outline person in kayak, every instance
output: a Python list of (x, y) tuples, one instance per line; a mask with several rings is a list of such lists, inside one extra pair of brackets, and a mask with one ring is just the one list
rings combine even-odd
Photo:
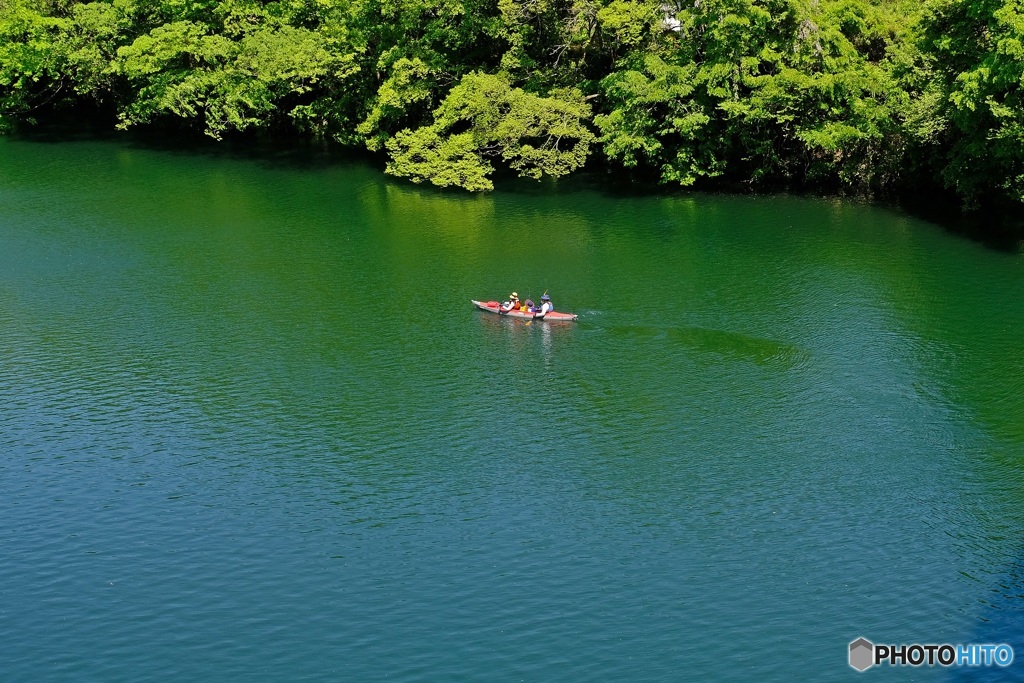
[(520, 303), (517, 292), (513, 291), (510, 295), (509, 300), (502, 304), (499, 308), (499, 314), (504, 314), (520, 308)]
[(534, 319), (538, 318), (543, 319), (547, 313), (551, 312), (553, 308), (550, 298), (546, 293), (541, 298), (541, 307), (534, 312)]
[(532, 299), (527, 299), (524, 303), (520, 311), (524, 312), (534, 313), (535, 309), (535, 305)]

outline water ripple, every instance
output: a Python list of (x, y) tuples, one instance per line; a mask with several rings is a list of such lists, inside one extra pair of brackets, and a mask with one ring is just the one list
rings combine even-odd
[[(610, 197), (567, 191), (461, 197), (382, 180), (362, 167), (303, 169), (229, 158), (166, 154), (108, 143), (45, 146), (2, 140), (5, 201), (0, 206), (0, 626), (5, 680), (188, 680), (212, 678), (312, 680), (527, 679), (629, 680), (846, 678), (845, 645), (858, 635), (890, 642), (1014, 638), (1019, 626), (1023, 403), (1014, 385), (1023, 312), (1018, 262), (974, 250), (925, 226), (862, 206), (784, 198)], [(477, 313), (466, 301), (508, 289), (552, 292), (560, 309), (581, 314), (574, 325), (530, 324)], [(892, 674), (922, 680), (943, 676), (932, 670)]]

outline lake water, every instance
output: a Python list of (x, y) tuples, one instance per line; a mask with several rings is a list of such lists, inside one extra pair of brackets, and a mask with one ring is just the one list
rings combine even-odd
[[(992, 250), (895, 211), (848, 202), (781, 197), (611, 195), (582, 187), (512, 183), (483, 196), (440, 192), (392, 180), (365, 164), (205, 150), (174, 152), (117, 140), (48, 142), (0, 139), (0, 677), (5, 681), (496, 681), (861, 680), (1021, 680), (1024, 664), (1024, 256)], [(847, 644), (860, 635), (878, 643), (1011, 642), (1018, 659), (1009, 669), (853, 671), (847, 664)], [(513, 289), (581, 316), (576, 324), (527, 323), (478, 313), (469, 299), (500, 299)]]

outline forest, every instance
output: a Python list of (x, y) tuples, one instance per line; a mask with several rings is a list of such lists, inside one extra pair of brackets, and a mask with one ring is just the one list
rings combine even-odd
[(388, 173), (420, 182), (477, 191), (493, 189), (495, 171), (504, 170), (531, 178), (562, 177), (587, 166), (639, 182), (698, 187), (735, 186), (873, 196), (909, 191), (941, 191), (956, 197), (965, 206), (1024, 205), (1024, 0), (281, 0), (273, 3), (256, 0), (0, 0), (0, 131), (13, 131), (72, 110), (118, 127), (163, 126), (200, 131), (215, 139), (248, 134), (295, 135), (363, 148), (381, 155)]

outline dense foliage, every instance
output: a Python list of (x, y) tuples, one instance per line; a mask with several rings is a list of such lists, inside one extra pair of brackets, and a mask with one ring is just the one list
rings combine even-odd
[(1024, 0), (577, 0), (96, 0), (0, 0), (0, 128), (31, 121), (44, 113), (88, 103), (117, 117), (120, 128), (172, 120), (218, 137), (245, 130), (291, 130), (388, 154), (387, 172), (419, 181), (488, 190), (496, 164), (533, 178), (566, 175), (592, 160), (666, 183), (688, 185), (714, 178), (757, 185), (783, 185), (868, 194), (897, 187), (944, 185), (970, 204), (989, 199), (1024, 201)]

